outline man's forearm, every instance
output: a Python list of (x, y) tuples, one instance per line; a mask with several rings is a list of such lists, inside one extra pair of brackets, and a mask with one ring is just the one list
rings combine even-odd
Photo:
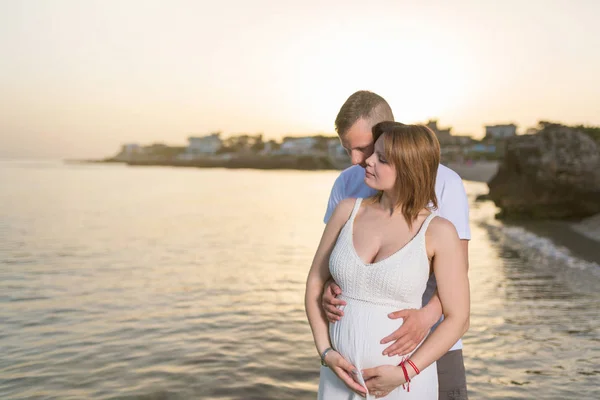
[(423, 308), (423, 309), (428, 317), (429, 322), (431, 327), (437, 323), (440, 319), (442, 315), (442, 309), (441, 302), (439, 298), (437, 290), (436, 290), (431, 298), (427, 304)]

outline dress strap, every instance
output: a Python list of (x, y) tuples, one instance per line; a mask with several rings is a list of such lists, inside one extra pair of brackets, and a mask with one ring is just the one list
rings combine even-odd
[(361, 198), (357, 198), (355, 202), (355, 203), (354, 207), (350, 216), (350, 220), (354, 220), (359, 209), (363, 199)]
[(433, 219), (434, 218), (438, 215), (432, 211), (431, 213), (422, 224), (418, 234), (422, 235), (426, 235), (425, 234), (429, 225)]

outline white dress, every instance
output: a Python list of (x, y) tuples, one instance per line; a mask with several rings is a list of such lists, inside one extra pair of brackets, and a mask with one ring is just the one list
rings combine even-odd
[[(403, 309), (420, 309), (429, 276), (430, 266), (425, 247), (425, 233), (430, 222), (435, 217), (433, 213), (426, 218), (417, 234), (403, 247), (388, 257), (375, 263), (367, 264), (356, 253), (353, 242), (353, 222), (363, 199), (358, 198), (351, 215), (341, 231), (331, 255), (329, 265), (331, 274), (342, 290), (340, 298), (346, 301), (347, 305), (343, 307), (344, 315), (341, 320), (329, 325), (329, 331), (332, 347), (359, 370), (385, 365), (398, 365), (402, 360), (401, 356), (383, 356), (382, 351), (391, 344), (380, 344), (380, 340), (390, 334), (402, 325), (402, 319), (390, 319), (387, 314)], [(399, 387), (383, 399), (416, 399), (423, 400), (438, 399), (438, 381), (435, 362), (413, 378), (410, 384), (410, 392)], [(351, 391), (328, 367), (321, 367), (318, 400), (347, 400), (362, 399), (359, 395)], [(357, 380), (364, 386), (364, 381), (360, 375)], [(366, 399), (376, 399), (372, 394), (368, 394)]]

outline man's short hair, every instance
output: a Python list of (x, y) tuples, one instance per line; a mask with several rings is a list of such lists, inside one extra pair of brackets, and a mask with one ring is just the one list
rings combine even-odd
[(367, 119), (374, 125), (383, 121), (393, 121), (394, 117), (391, 108), (385, 99), (375, 93), (368, 91), (362, 90), (356, 92), (350, 96), (342, 106), (335, 120), (335, 128), (338, 135), (342, 136), (360, 119)]

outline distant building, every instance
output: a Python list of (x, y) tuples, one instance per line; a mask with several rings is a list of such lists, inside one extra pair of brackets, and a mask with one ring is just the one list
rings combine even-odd
[(530, 135), (537, 134), (539, 132), (539, 128), (535, 127), (531, 127), (527, 129), (525, 133), (526, 135)]
[(495, 153), (496, 151), (496, 146), (494, 145), (488, 145), (480, 143), (476, 144), (474, 144), (471, 149), (472, 152), (477, 153)]
[(429, 120), (426, 125), (429, 128), (435, 133), (437, 137), (440, 144), (444, 144), (448, 143), (452, 141), (451, 128), (443, 129), (438, 128), (437, 124), (437, 120)]
[(505, 124), (501, 125), (497, 125), (485, 126), (486, 132), (485, 139), (504, 139), (509, 137), (516, 136), (516, 130), (517, 126), (514, 124)]
[(143, 151), (141, 146), (139, 144), (135, 143), (129, 143), (131, 144), (126, 144), (122, 146), (122, 150), (121, 153), (125, 155), (133, 155), (141, 153)]
[(136, 143), (130, 143), (122, 145), (121, 150), (114, 158), (121, 161), (130, 161), (143, 154), (144, 154), (144, 148)]
[(467, 146), (471, 144), (476, 141), (470, 136), (466, 135), (457, 135), (455, 136), (451, 136), (451, 138), (450, 142), (454, 145), (463, 147)]
[(258, 153), (262, 155), (267, 155), (274, 154), (279, 150), (280, 144), (274, 140), (272, 139), (264, 143), (263, 149)]
[(314, 147), (317, 142), (317, 139), (313, 137), (286, 137), (280, 147), (277, 153), (280, 154), (290, 154), (299, 155), (312, 154)]
[(207, 136), (197, 137), (189, 137), (188, 140), (189, 143), (185, 151), (186, 158), (190, 157), (206, 155), (213, 155), (222, 147), (222, 142), (220, 137), (220, 133), (213, 133)]

